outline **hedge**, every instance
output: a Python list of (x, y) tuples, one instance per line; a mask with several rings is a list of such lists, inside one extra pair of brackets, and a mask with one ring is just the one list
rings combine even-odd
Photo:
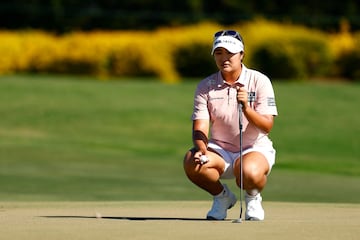
[(289, 24), (285, 25), (260, 19), (249, 23), (239, 24), (232, 26), (221, 26), (215, 23), (205, 22), (197, 25), (172, 28), (161, 28), (155, 31), (106, 31), (74, 32), (63, 35), (56, 35), (46, 32), (33, 30), (15, 31), (0, 31), (1, 44), (0, 49), (0, 74), (7, 74), (27, 72), (32, 73), (51, 73), (93, 75), (102, 78), (113, 76), (151, 76), (159, 78), (165, 82), (178, 82), (184, 77), (204, 77), (216, 70), (213, 58), (210, 54), (213, 33), (220, 29), (231, 28), (239, 31), (243, 36), (245, 43), (245, 63), (248, 67), (255, 68), (267, 74), (273, 79), (287, 79), (291, 78), (306, 79), (317, 77), (324, 77), (356, 79), (360, 78), (358, 68), (360, 56), (359, 39), (360, 34), (356, 33), (351, 34), (347, 29), (332, 34)]

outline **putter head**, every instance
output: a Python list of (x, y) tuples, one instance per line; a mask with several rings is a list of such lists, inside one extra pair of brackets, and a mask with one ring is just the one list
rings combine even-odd
[(242, 219), (240, 218), (233, 220), (232, 223), (242, 223)]

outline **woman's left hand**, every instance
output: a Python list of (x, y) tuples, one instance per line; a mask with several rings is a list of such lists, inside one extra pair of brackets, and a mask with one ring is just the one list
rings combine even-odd
[(243, 107), (245, 107), (245, 106), (248, 102), (248, 93), (245, 87), (238, 87), (237, 90), (237, 101), (242, 104)]

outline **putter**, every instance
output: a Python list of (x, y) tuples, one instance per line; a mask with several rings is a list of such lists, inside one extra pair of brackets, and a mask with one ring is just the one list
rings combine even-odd
[(243, 174), (242, 169), (243, 169), (242, 165), (243, 161), (242, 156), (242, 127), (242, 104), (241, 101), (238, 105), (239, 117), (239, 121), (240, 139), (240, 166), (239, 164), (240, 168), (240, 215), (238, 219), (233, 220), (233, 223), (241, 223), (242, 221), (243, 202), (242, 200), (243, 182)]

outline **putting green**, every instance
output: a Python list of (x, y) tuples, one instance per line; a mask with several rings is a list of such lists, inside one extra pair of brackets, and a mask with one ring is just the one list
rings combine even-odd
[(265, 239), (269, 240), (290, 239), (358, 239), (360, 232), (360, 204), (339, 204), (263, 202), (266, 213), (266, 220), (261, 222), (252, 222), (244, 221), (238, 225), (230, 221), (239, 217), (239, 204), (228, 211), (228, 220), (222, 221), (205, 221), (204, 217), (212, 202), (179, 202), (173, 201), (171, 202), (46, 202), (42, 203), (26, 202), (0, 202), (0, 238), (16, 240), (25, 239), (29, 240), (56, 239), (115, 239), (148, 240), (170, 239), (175, 240), (180, 239)]

